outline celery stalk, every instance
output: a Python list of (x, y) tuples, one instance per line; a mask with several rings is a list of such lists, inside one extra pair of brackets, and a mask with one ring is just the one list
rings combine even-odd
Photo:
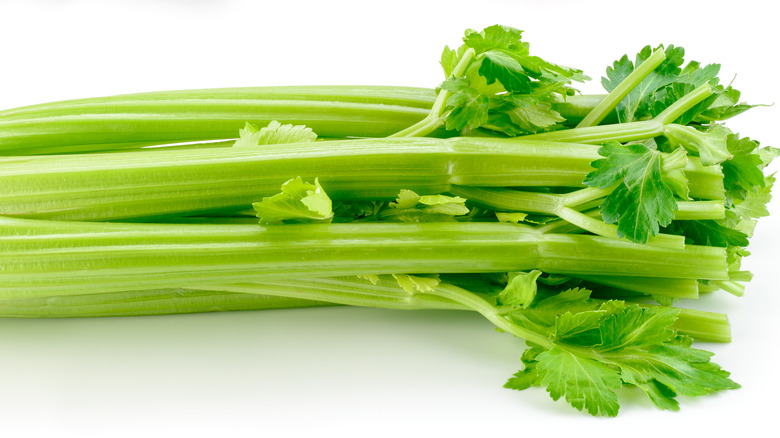
[(537, 269), (550, 273), (727, 280), (728, 276), (724, 249), (689, 245), (682, 249), (651, 246), (595, 236), (541, 234), (531, 227), (498, 223), (435, 223), (403, 224), (383, 223), (290, 225), (264, 227), (253, 225), (128, 224), (118, 223), (58, 222), (24, 219), (0, 218), (0, 296), (8, 298), (80, 293), (121, 291), (262, 280), (292, 276), (317, 277), (362, 274), (506, 272)]

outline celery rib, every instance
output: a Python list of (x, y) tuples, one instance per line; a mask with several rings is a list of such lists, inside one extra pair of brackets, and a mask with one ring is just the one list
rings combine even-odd
[(569, 274), (646, 276), (724, 280), (728, 279), (724, 250), (718, 248), (687, 246), (683, 250), (643, 245), (594, 236), (572, 235), (541, 235), (530, 227), (497, 223), (442, 223), (396, 224), (385, 223), (289, 225), (282, 228), (238, 225), (129, 224), (55, 222), (24, 219), (0, 218), (2, 226), (0, 237), (0, 295), (7, 297), (36, 296), (90, 291), (99, 292), (176, 287), (194, 284), (252, 281), (304, 274), (313, 278), (354, 274), (508, 272), (536, 269), (551, 273)]

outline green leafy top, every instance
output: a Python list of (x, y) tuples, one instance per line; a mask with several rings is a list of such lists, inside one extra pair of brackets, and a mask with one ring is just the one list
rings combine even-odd
[[(656, 92), (675, 82), (680, 72), (680, 66), (683, 61), (684, 50), (680, 47), (670, 46), (664, 49), (667, 58), (621, 101), (616, 108), (619, 122), (624, 123), (648, 117), (653, 103)], [(652, 55), (653, 50), (648, 44), (636, 56), (634, 62), (626, 55), (613, 63), (612, 67), (607, 67), (607, 76), (602, 78), (602, 85), (609, 93), (615, 88), (639, 66)]]
[(575, 91), (569, 87), (572, 81), (584, 81), (588, 79), (581, 71), (554, 64), (530, 54), (528, 43), (521, 41), (522, 31), (510, 27), (495, 25), (481, 31), (467, 30), (463, 40), (464, 44), (455, 51), (446, 46), (440, 60), (447, 80), (440, 87), (449, 93), (444, 109), (446, 116), (446, 128), (450, 130), (471, 130), (481, 127), (513, 136), (556, 129), (565, 119), (551, 107), (554, 97), (570, 95)]
[(676, 395), (697, 396), (739, 386), (728, 378), (729, 374), (710, 361), (711, 353), (691, 347), (691, 339), (678, 335), (672, 327), (680, 310), (668, 307), (641, 307), (620, 301), (597, 302), (589, 298), (589, 292), (584, 289), (571, 289), (556, 295), (538, 300), (528, 308), (515, 311), (511, 316), (515, 323), (537, 332), (545, 333), (550, 342), (545, 345), (530, 344), (522, 358), (525, 367), (506, 382), (505, 387), (520, 390), (535, 386), (544, 387), (555, 401), (562, 398), (578, 410), (585, 410), (592, 415), (613, 416), (618, 414), (619, 404), (616, 390), (625, 384), (633, 385), (643, 390), (653, 403), (662, 409), (679, 410)]
[[(599, 154), (606, 158), (591, 163), (595, 170), (587, 175), (584, 183), (589, 186), (603, 189), (615, 186), (614, 190), (607, 196), (601, 205), (602, 217), (606, 223), (618, 223), (618, 237), (625, 237), (634, 242), (646, 243), (649, 237), (657, 235), (660, 227), (670, 224), (677, 208), (673, 187), (676, 181), (670, 182), (662, 170), (662, 154), (642, 143), (625, 145), (615, 142), (609, 142), (599, 149)], [(680, 164), (672, 166), (677, 169), (684, 167), (686, 160), (680, 160)], [(675, 154), (685, 156), (684, 151), (680, 150)]]
[[(684, 59), (685, 51), (682, 47), (670, 45), (665, 48), (666, 59), (619, 103), (616, 109), (619, 122), (623, 123), (655, 117), (673, 103), (699, 86), (707, 83), (712, 87), (713, 95), (683, 114), (676, 122), (683, 124), (693, 122), (705, 124), (728, 119), (755, 106), (739, 102), (740, 92), (729, 86), (720, 85), (718, 76), (720, 69), (720, 64), (711, 64), (703, 66), (697, 61), (690, 61), (686, 65)], [(602, 84), (607, 91), (611, 91), (653, 53), (653, 48), (648, 45), (641, 49), (633, 61), (626, 55), (614, 62), (612, 66), (607, 68), (606, 77), (602, 77)]]
[(332, 202), (316, 178), (314, 185), (303, 181), (300, 176), (284, 183), (279, 194), (265, 198), (260, 202), (254, 203), (253, 207), (261, 224), (295, 223), (322, 222), (330, 223), (333, 218)]
[[(554, 400), (564, 399), (575, 408), (593, 415), (616, 416), (619, 409), (617, 390), (625, 384), (640, 388), (660, 409), (679, 410), (677, 396), (698, 396), (738, 387), (718, 365), (710, 361), (711, 353), (691, 347), (691, 339), (678, 334), (674, 327), (680, 311), (672, 307), (644, 306), (614, 300), (602, 301), (591, 299), (589, 289), (571, 288), (557, 293), (548, 288), (536, 289), (539, 270), (502, 277), (459, 279), (452, 276), (410, 275), (393, 275), (401, 289), (411, 296), (432, 296), (465, 306), (481, 313), (494, 323), (499, 330), (527, 340), (529, 347), (520, 358), (524, 367), (505, 383), (505, 387), (520, 390), (536, 386), (545, 388)], [(474, 283), (494, 282), (509, 284), (501, 291), (490, 288), (483, 292), (471, 292)], [(362, 276), (376, 285), (382, 276)], [(462, 286), (454, 286), (453, 280)]]

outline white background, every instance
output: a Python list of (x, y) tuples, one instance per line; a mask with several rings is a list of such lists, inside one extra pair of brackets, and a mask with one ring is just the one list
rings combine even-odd
[[(730, 314), (734, 343), (706, 346), (744, 388), (710, 397), (683, 400), (681, 413), (658, 411), (634, 391), (623, 391), (623, 409), (617, 419), (594, 419), (553, 401), (540, 389), (521, 393), (501, 388), (502, 382), (520, 367), (521, 344), (474, 315), (452, 312), (404, 312), (339, 308), (141, 318), (81, 320), (0, 320), (0, 435), (5, 436), (273, 436), (305, 434), (350, 436), (503, 434), (509, 436), (541, 434), (590, 436), (684, 434), (723, 436), (775, 418), (780, 381), (777, 377), (780, 298), (777, 286), (780, 202), (773, 202), (773, 217), (760, 223), (745, 265), (756, 274), (744, 298), (738, 299), (719, 293), (693, 305)], [(763, 1), (653, 2), (587, 1), (297, 1), (275, 2), (223, 1), (0, 1), (0, 106), (6, 108), (62, 99), (168, 89), (262, 85), (327, 84), (378, 84), (434, 87), (442, 80), (438, 60), (443, 44), (458, 45), (462, 30), (500, 23), (523, 29), (534, 53), (556, 62), (581, 68), (595, 80), (581, 88), (586, 92), (600, 92), (598, 80), (611, 60), (649, 44), (669, 43), (686, 47), (689, 59), (723, 63), (721, 78), (733, 82), (749, 102), (770, 104), (779, 100), (776, 19)], [(728, 124), (732, 129), (768, 144), (780, 146), (779, 109), (758, 107)]]

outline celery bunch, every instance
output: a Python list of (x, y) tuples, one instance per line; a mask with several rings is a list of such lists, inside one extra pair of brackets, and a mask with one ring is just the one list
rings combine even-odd
[(684, 61), (682, 47), (644, 47), (633, 60), (625, 56), (608, 68), (603, 82), (607, 95), (578, 96), (573, 84), (589, 79), (580, 71), (535, 57), (517, 29), (493, 25), (480, 32), (468, 30), (459, 48), (445, 48), (441, 62), (446, 77), (436, 90), (384, 87), (285, 87), (173, 91), (51, 103), (0, 111), (0, 280), (0, 315), (8, 317), (66, 317), (138, 315), (336, 305), (409, 309), (455, 309), (479, 312), (499, 329), (528, 342), (521, 370), (505, 383), (508, 388), (544, 387), (551, 395), (593, 415), (615, 416), (620, 408), (615, 390), (624, 385), (637, 386), (660, 408), (678, 410), (677, 395), (696, 396), (738, 387), (692, 340), (729, 341), (726, 315), (673, 307), (676, 301), (721, 289), (740, 296), (751, 274), (739, 267), (758, 217), (766, 216), (774, 178), (763, 171), (779, 151), (731, 132), (722, 122), (751, 108), (731, 86), (720, 85), (717, 66)]

